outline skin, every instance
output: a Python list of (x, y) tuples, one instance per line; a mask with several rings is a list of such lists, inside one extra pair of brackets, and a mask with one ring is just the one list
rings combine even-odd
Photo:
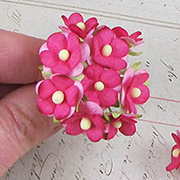
[(53, 124), (52, 118), (45, 117), (39, 112), (37, 108), (36, 103), (37, 96), (35, 92), (35, 86), (36, 82), (42, 79), (39, 71), (37, 67), (41, 64), (40, 63), (38, 52), (41, 45), (43, 44), (44, 40), (31, 37), (24, 35), (5, 31), (0, 29), (0, 177), (21, 157), (24, 155), (36, 145), (61, 129), (61, 124)]

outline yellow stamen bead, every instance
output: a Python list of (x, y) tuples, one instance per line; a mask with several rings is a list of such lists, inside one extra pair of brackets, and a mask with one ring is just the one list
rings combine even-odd
[(104, 84), (100, 81), (99, 81), (94, 84), (94, 88), (98, 91), (102, 91), (104, 88)]
[(113, 125), (114, 127), (119, 129), (122, 125), (122, 122), (120, 121), (116, 121), (116, 123), (115, 121)]
[(59, 58), (63, 61), (67, 61), (68, 60), (70, 55), (68, 50), (64, 49), (60, 51), (59, 54)]
[(87, 130), (90, 129), (92, 124), (90, 119), (86, 118), (82, 118), (80, 125), (80, 126), (83, 130)]
[(136, 98), (140, 97), (141, 93), (141, 90), (138, 88), (133, 88), (131, 92), (131, 96), (134, 98)]
[(174, 149), (172, 153), (173, 157), (177, 158), (178, 157), (180, 153), (180, 149), (178, 148), (176, 149)]
[(77, 26), (84, 31), (86, 28), (85, 24), (82, 22), (80, 22), (75, 25)]
[(112, 52), (112, 50), (113, 50), (111, 45), (105, 45), (102, 49), (102, 55), (106, 57), (110, 56)]
[(65, 97), (63, 92), (61, 91), (57, 91), (53, 94), (52, 99), (52, 101), (56, 104), (61, 104), (64, 100)]

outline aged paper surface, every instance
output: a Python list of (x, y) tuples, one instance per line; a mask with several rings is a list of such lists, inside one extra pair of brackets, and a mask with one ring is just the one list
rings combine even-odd
[(46, 38), (53, 32), (58, 31), (58, 25), (62, 24), (60, 17), (63, 14), (67, 16), (73, 12), (81, 12), (85, 18), (96, 16), (101, 24), (106, 24), (112, 27), (119, 25), (129, 30), (131, 33), (137, 30), (142, 31), (145, 43), (136, 49), (144, 51), (142, 56), (131, 58), (133, 62), (142, 61), (142, 68), (145, 68), (150, 74), (150, 79), (151, 99), (144, 105), (138, 108), (142, 115), (144, 113), (143, 120), (138, 122), (137, 127), (137, 133), (132, 137), (125, 137), (119, 134), (117, 137), (110, 141), (101, 141), (98, 143), (92, 143), (83, 135), (72, 137), (65, 134), (64, 129), (49, 139), (40, 144), (15, 164), (4, 176), (1, 180), (84, 180), (176, 180), (180, 179), (180, 171), (166, 172), (165, 168), (170, 161), (170, 153), (173, 142), (170, 134), (180, 128), (180, 51), (180, 0), (161, 0), (157, 1), (153, 0), (115, 0), (111, 1), (103, 0), (78, 0), (80, 1), (68, 0), (0, 0), (0, 28), (42, 38)]

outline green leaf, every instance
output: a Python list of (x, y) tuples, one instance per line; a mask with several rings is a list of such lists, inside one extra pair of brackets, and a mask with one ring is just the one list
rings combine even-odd
[(120, 105), (118, 100), (117, 103), (114, 105), (112, 106), (118, 108)]
[(135, 71), (139, 70), (139, 65), (142, 63), (140, 62), (136, 62), (138, 63), (134, 63), (132, 66), (132, 67), (134, 70)]
[(84, 63), (83, 61), (84, 68), (88, 67), (88, 65), (86, 61)]
[(89, 100), (87, 98), (84, 94), (83, 96), (82, 101), (85, 102)]
[(140, 118), (144, 115), (137, 114), (136, 115), (137, 118)]
[(79, 109), (80, 101), (79, 101), (76, 106), (76, 110), (74, 111), (79, 112)]
[(53, 118), (53, 122), (56, 123), (60, 123), (60, 120), (57, 120), (54, 116)]
[(127, 68), (126, 68), (122, 70), (121, 71), (121, 75), (124, 75), (125, 71), (126, 73)]
[(38, 65), (38, 69), (42, 71), (43, 69), (43, 65), (40, 65), (39, 67)]
[(50, 78), (52, 74), (53, 73), (45, 72), (47, 71), (43, 71), (41, 72), (44, 79), (50, 79)]
[(130, 48), (134, 47), (134, 44), (130, 43), (128, 43), (130, 47)]
[(72, 79), (76, 81), (80, 81), (80, 82), (84, 79), (84, 75), (83, 74), (75, 77), (72, 77)]
[(132, 56), (139, 56), (144, 53), (142, 52), (137, 52), (129, 51), (128, 54)]
[(115, 119), (118, 118), (121, 114), (121, 112), (111, 112), (111, 113), (114, 119), (115, 117)]
[(109, 123), (110, 121), (110, 117), (108, 116), (106, 112), (103, 112), (105, 118)]
[(147, 80), (144, 84), (144, 85), (149, 86), (149, 80)]

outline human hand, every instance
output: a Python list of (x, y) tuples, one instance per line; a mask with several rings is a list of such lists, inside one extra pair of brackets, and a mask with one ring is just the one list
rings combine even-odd
[(41, 76), (39, 72), (38, 67), (40, 64), (38, 52), (39, 48), (43, 44), (43, 40), (34, 38), (19, 34), (0, 30), (0, 177), (21, 157), (31, 149), (37, 144), (50, 136), (55, 133), (61, 128), (60, 124), (54, 124), (51, 118), (46, 117), (41, 114), (38, 110), (36, 104), (35, 83), (41, 79)]

